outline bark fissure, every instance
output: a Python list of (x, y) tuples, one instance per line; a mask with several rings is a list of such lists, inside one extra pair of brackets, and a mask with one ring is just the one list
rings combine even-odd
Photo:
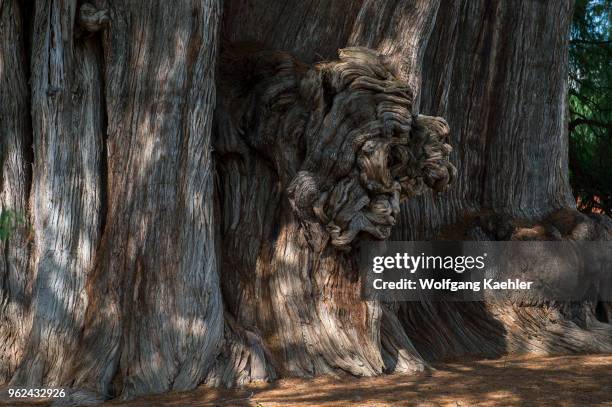
[[(101, 75), (100, 80), (100, 85), (102, 90), (101, 95), (101, 103), (104, 107), (102, 110), (100, 127), (102, 136), (101, 143), (101, 155), (99, 172), (100, 174), (100, 215), (99, 234), (101, 238), (98, 247), (96, 247), (96, 253), (98, 253), (105, 233), (107, 218), (109, 197), (108, 154), (108, 118), (106, 94), (104, 90), (106, 88), (105, 79), (105, 75)], [(106, 65), (103, 49), (103, 36), (101, 32), (96, 32), (92, 40), (95, 44), (96, 52), (100, 54), (101, 71), (105, 73)]]

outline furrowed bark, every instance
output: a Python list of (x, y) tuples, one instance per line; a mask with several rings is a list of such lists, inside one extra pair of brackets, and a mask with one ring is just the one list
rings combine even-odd
[(428, 194), (405, 203), (402, 207), (401, 226), (395, 229), (394, 239), (431, 239), (441, 227), (453, 223), (466, 212), (491, 210), (519, 218), (538, 220), (560, 208), (575, 207), (569, 185), (567, 155), (567, 44), (572, 12), (571, 0), (553, 4), (533, 1), (499, 2), (457, 0), (442, 2), (423, 62), (423, 82), (420, 110), (447, 118), (451, 129), (451, 144), (455, 147), (450, 160), (457, 164), (459, 176), (456, 185), (443, 196), (435, 197)]
[[(566, 216), (560, 208), (575, 208), (568, 181), (566, 108), (567, 44), (571, 18), (571, 1), (554, 4), (532, 1), (518, 2), (454, 1), (442, 3), (424, 60), (421, 108), (448, 118), (454, 147), (450, 160), (458, 165), (458, 183), (443, 196), (423, 195), (402, 205), (401, 222), (391, 239), (431, 239), (446, 225), (453, 239), (495, 240), (564, 239), (605, 239), (605, 227), (590, 219), (553, 219)], [(532, 305), (526, 304), (403, 303), (398, 316), (420, 352), (430, 361), (469, 354), (491, 356), (507, 353), (527, 353), (608, 352), (610, 345), (610, 326), (597, 321), (592, 304), (585, 303)], [(542, 236), (517, 229), (517, 224), (531, 224), (530, 230), (568, 230), (548, 236)], [(580, 235), (580, 229), (594, 232)]]
[(382, 2), (371, 0), (362, 1), (292, 0), (281, 2), (262, 0), (249, 1), (243, 0), (231, 0), (224, 3), (225, 13), (223, 31), (224, 37), (233, 42), (244, 41), (255, 41), (265, 49), (287, 51), (305, 63), (336, 59), (338, 49), (348, 46), (361, 46), (375, 49), (386, 56), (395, 69), (397, 77), (407, 82), (412, 91), (418, 94), (421, 72), (421, 64), (429, 36), (433, 27), (440, 2), (436, 0), (427, 2), (422, 0), (394, 0)]
[[(1, 0), (0, 5), (0, 101), (0, 189), (0, 213), (11, 213), (13, 226), (16, 217), (27, 219), (27, 201), (30, 176), (29, 146), (31, 135), (29, 116), (29, 93), (26, 74), (27, 70), (22, 69), (26, 65), (25, 28), (18, 0)], [(30, 328), (29, 308), (31, 295), (32, 279), (27, 267), (29, 257), (28, 228), (22, 223), (11, 232), (6, 240), (0, 240), (0, 385), (6, 383), (12, 376), (21, 358), (24, 344)]]
[(218, 1), (193, 1), (177, 4), (158, 0), (143, 9), (141, 1), (111, 1), (108, 5), (111, 26), (104, 31), (105, 91), (108, 125), (108, 171), (107, 188), (108, 204), (106, 222), (94, 273), (87, 285), (89, 300), (81, 350), (81, 359), (75, 368), (75, 388), (81, 390), (72, 397), (93, 401), (113, 395), (129, 398), (142, 394), (191, 389), (203, 381), (214, 362), (223, 340), (223, 318), (214, 244), (213, 177), (210, 136), (215, 98), (214, 78), (220, 5)]
[[(7, 339), (1, 353), (3, 381), (20, 365), (10, 381), (14, 387), (68, 386), (77, 388), (64, 403), (79, 405), (96, 403), (115, 393), (127, 398), (140, 394), (194, 388), (211, 372), (223, 340), (222, 303), (216, 267), (212, 192), (213, 172), (210, 138), (215, 97), (214, 75), (220, 4), (214, 1), (197, 1), (179, 8), (161, 1), (143, 12), (142, 3), (50, 1), (36, 2), (32, 38), (31, 74), (34, 169), (31, 199), (31, 216), (34, 244), (30, 265), (31, 275), (26, 275), (27, 247), (23, 230), (18, 230), (3, 247), (2, 268), (2, 337)], [(2, 38), (3, 97), (14, 97), (20, 113), (2, 109), (3, 126), (2, 151), (2, 209), (25, 210), (27, 167), (24, 163), (27, 138), (28, 95), (23, 75), (22, 34), (15, 2), (3, 2), (0, 11), (8, 34)], [(29, 334), (22, 356), (20, 337)], [(26, 282), (34, 280), (32, 294)], [(28, 317), (33, 321), (29, 332)]]
[(76, 1), (43, 1), (36, 4), (32, 38), (31, 75), (32, 97), (32, 121), (34, 157), (30, 206), (34, 243), (30, 261), (31, 277), (34, 281), (31, 310), (32, 327), (21, 363), (11, 381), (11, 385), (28, 387), (57, 386), (65, 384), (83, 324), (87, 297), (84, 293), (86, 279), (91, 271), (100, 234), (101, 182), (100, 178), (103, 114), (99, 52), (91, 41), (76, 41), (73, 36), (73, 17), (76, 11)]
[[(16, 0), (0, 0), (0, 97), (14, 102), (0, 105), (0, 208), (27, 214), (32, 228), (19, 227), (0, 246), (0, 382), (22, 387), (60, 386), (72, 388), (64, 405), (89, 405), (111, 398), (190, 389), (201, 383), (230, 386), (291, 375), (348, 374), (361, 376), (425, 370), (430, 360), (473, 354), (494, 356), (509, 352), (610, 352), (610, 304), (385, 304), (360, 299), (359, 243), (372, 238), (401, 240), (433, 238), (443, 226), (462, 220), (454, 239), (611, 239), (612, 225), (601, 219), (548, 213), (573, 205), (567, 181), (565, 107), (565, 53), (571, 3), (397, 0), (380, 1), (290, 0), (183, 0), (179, 2), (126, 0), (41, 0), (22, 7)], [(417, 196), (428, 187), (440, 191), (456, 177), (450, 162), (459, 166), (459, 180), (446, 194)], [(35, 11), (32, 24), (24, 24), (28, 6)], [(419, 115), (419, 111), (448, 118), (451, 130), (443, 119)], [(232, 42), (218, 47), (219, 36)], [(529, 229), (512, 218), (531, 223)]]

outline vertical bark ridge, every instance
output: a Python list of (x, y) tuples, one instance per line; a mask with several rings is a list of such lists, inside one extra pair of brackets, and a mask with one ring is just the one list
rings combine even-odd
[[(417, 240), (431, 238), (433, 233), (445, 225), (454, 223), (457, 219), (457, 214), (467, 210), (477, 210), (478, 206), (464, 193), (472, 182), (471, 178), (466, 178), (464, 171), (466, 166), (464, 152), (468, 146), (462, 145), (461, 129), (457, 120), (450, 120), (449, 124), (453, 148), (450, 159), (459, 169), (457, 182), (445, 193), (440, 195), (427, 192), (402, 204), (399, 227), (394, 228), (391, 240)], [(452, 71), (465, 45), (459, 42), (459, 31), (462, 26), (459, 20), (461, 13), (460, 6), (465, 4), (458, 1), (445, 1), (440, 5), (436, 18), (435, 26), (430, 37), (422, 63), (423, 77), (419, 95), (419, 109), (424, 112), (445, 116), (449, 111), (451, 102), (450, 97), (462, 97), (452, 91)]]
[[(0, 212), (10, 213), (26, 221), (28, 217), (28, 196), (31, 177), (29, 146), (31, 139), (29, 97), (29, 91), (27, 83), (27, 71), (23, 67), (26, 63), (26, 24), (18, 1), (10, 0), (1, 0), (0, 5), (0, 98), (2, 102), (0, 109)], [(28, 227), (22, 223), (18, 228), (12, 231), (6, 240), (0, 240), (0, 385), (5, 383), (11, 378), (19, 363), (30, 326), (29, 309), (32, 289), (31, 276), (28, 270), (29, 250)]]
[(442, 197), (425, 196), (406, 202), (402, 207), (402, 222), (393, 239), (430, 239), (444, 226), (453, 223), (467, 212), (492, 209), (520, 218), (539, 219), (561, 207), (575, 207), (568, 181), (566, 110), (566, 77), (568, 33), (571, 21), (571, 0), (555, 5), (530, 1), (526, 2), (448, 1), (441, 5), (423, 62), (423, 83), (421, 95), (421, 110), (447, 118), (451, 131), (451, 144), (456, 147), (450, 158), (458, 167), (458, 182)]
[(217, 30), (221, 11), (219, 1), (194, 0), (180, 7), (161, 0), (144, 9), (139, 1), (109, 2), (110, 26), (104, 33), (106, 107), (108, 120), (108, 203), (106, 225), (94, 274), (88, 283), (89, 303), (82, 347), (86, 355), (76, 366), (75, 399), (82, 397), (97, 398), (117, 394), (126, 399), (142, 394), (191, 389), (204, 380), (223, 343), (223, 318), (214, 242), (213, 189), (213, 167), (210, 138), (215, 97), (214, 75), (217, 45)]
[[(505, 179), (513, 181), (502, 187), (494, 175), (487, 177), (481, 199), (485, 207), (501, 208), (511, 214), (532, 219), (547, 214), (562, 207), (575, 207), (569, 184), (568, 174), (567, 91), (568, 44), (573, 2), (568, 0), (558, 4), (532, 2), (520, 3), (521, 12), (517, 14), (514, 6), (509, 3), (503, 8), (499, 28), (506, 38), (499, 43), (508, 46), (519, 43), (518, 47), (508, 52), (500, 45), (496, 65), (503, 74), (503, 80), (498, 80), (498, 93), (505, 96), (501, 101), (497, 99), (500, 111), (488, 119), (492, 123), (501, 123), (492, 132), (491, 147), (486, 158), (486, 174), (504, 174)], [(511, 145), (529, 146), (525, 149), (512, 148), (510, 158), (504, 144), (511, 140)], [(540, 100), (537, 104), (527, 102), (531, 100)], [(532, 16), (533, 20), (524, 16)]]
[(435, 23), (440, 2), (436, 0), (432, 1), (414, 0), (396, 0), (384, 2), (379, 2), (375, 0), (365, 0), (355, 20), (348, 45), (362, 46), (375, 49), (387, 58), (390, 64), (396, 68), (396, 76), (407, 83), (415, 98), (414, 113), (418, 111), (418, 96), (421, 83), (421, 66), (430, 35)]
[(87, 276), (92, 268), (99, 235), (100, 184), (99, 179), (102, 115), (99, 54), (89, 41), (74, 41), (73, 32), (76, 1), (47, 1), (36, 3), (32, 39), (31, 75), (32, 97), (32, 120), (34, 160), (30, 204), (34, 243), (30, 265), (34, 282), (31, 311), (32, 326), (21, 364), (11, 380), (11, 385), (33, 387), (63, 385), (78, 342), (79, 333), (82, 328), (87, 298), (83, 293)]

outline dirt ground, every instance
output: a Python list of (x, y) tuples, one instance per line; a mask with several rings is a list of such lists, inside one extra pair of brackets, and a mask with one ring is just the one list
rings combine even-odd
[(310, 406), (451, 406), (455, 407), (476, 406), (612, 406), (612, 355), (580, 356), (512, 358), (497, 360), (458, 362), (435, 365), (436, 370), (430, 373), (416, 376), (390, 375), (374, 378), (343, 378), (322, 377), (312, 380), (287, 379), (268, 384), (256, 385), (237, 390), (201, 388), (188, 392), (145, 397), (129, 402), (106, 402), (105, 407), (126, 407), (241, 406), (265, 407)]

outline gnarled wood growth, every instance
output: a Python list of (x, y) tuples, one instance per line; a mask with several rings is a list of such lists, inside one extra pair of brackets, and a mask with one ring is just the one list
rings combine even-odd
[[(29, 3), (5, 0), (0, 3), (2, 22), (2, 96), (16, 101), (16, 105), (3, 106), (2, 207), (25, 212), (32, 223), (31, 254), (24, 229), (3, 243), (1, 333), (6, 341), (0, 351), (2, 384), (26, 387), (59, 386), (73, 388), (67, 402), (86, 404), (117, 396), (128, 398), (139, 394), (191, 388), (202, 382), (230, 384), (274, 377), (276, 370), (304, 375), (340, 369), (358, 374), (376, 374), (384, 369), (413, 370), (424, 366), (399, 328), (399, 322), (379, 304), (366, 304), (358, 299), (358, 284), (347, 248), (363, 233), (380, 238), (388, 236), (402, 198), (418, 193), (424, 184), (441, 189), (454, 175), (444, 163), (449, 150), (442, 141), (448, 131), (443, 121), (413, 115), (413, 95), (417, 93), (420, 59), (439, 4), (428, 1), (389, 1), (379, 17), (377, 1), (351, 5), (352, 11), (343, 16), (346, 30), (341, 41), (374, 47), (387, 54), (387, 61), (368, 51), (347, 51), (343, 62), (324, 64), (316, 69), (296, 63), (294, 69), (280, 69), (280, 89), (271, 93), (275, 107), (283, 106), (292, 118), (281, 118), (294, 134), (280, 131), (278, 139), (224, 139), (227, 148), (252, 143), (241, 160), (222, 157), (231, 174), (242, 177), (245, 169), (258, 176), (231, 179), (269, 199), (268, 213), (250, 212), (240, 237), (253, 239), (240, 243), (245, 268), (223, 269), (226, 314), (217, 270), (211, 142), (220, 1), (194, 0), (175, 3), (103, 0), (47, 0)], [(325, 118), (328, 108), (347, 122), (320, 124), (326, 133), (318, 137), (300, 137), (299, 132)], [(245, 189), (243, 196), (218, 210), (229, 219), (251, 194)], [(271, 307), (285, 304), (292, 315), (272, 320)], [(249, 281), (250, 273), (259, 271), (260, 284)], [(296, 85), (299, 97), (283, 98)], [(258, 301), (262, 292), (278, 302)], [(337, 20), (329, 13), (318, 24)], [(426, 153), (421, 157), (410, 156), (412, 149)], [(320, 326), (306, 329), (308, 321), (319, 322)], [(368, 130), (361, 138), (352, 129)], [(338, 179), (323, 179), (338, 171)], [(260, 118), (250, 115), (251, 126)], [(272, 264), (280, 270), (272, 277)], [(304, 310), (296, 305), (307, 300)]]
[[(365, 45), (393, 56), (395, 66), (421, 101), (412, 107), (448, 118), (451, 129), (451, 144), (455, 147), (449, 159), (458, 166), (458, 182), (446, 194), (436, 196), (427, 192), (402, 204), (398, 227), (393, 228), (392, 239), (436, 239), (441, 228), (458, 222), (453, 239), (510, 239), (514, 229), (505, 224), (484, 235), (470, 236), (464, 220), (483, 214), (498, 212), (518, 219), (516, 223), (541, 223), (548, 214), (573, 205), (568, 181), (566, 116), (566, 52), (572, 9), (570, 0), (557, 4), (534, 1), (498, 2), (461, 0), (424, 4), (418, 1), (354, 2), (289, 1), (279, 4), (262, 0), (239, 1), (225, 2), (224, 34), (229, 38), (257, 40), (270, 48), (288, 50), (309, 63), (322, 58), (334, 58), (335, 49), (350, 45)], [(559, 352), (607, 349), (606, 345), (566, 317), (564, 324), (578, 328), (573, 347), (564, 346), (552, 335), (546, 346), (518, 346), (526, 337), (539, 330), (543, 335), (549, 320), (543, 319), (527, 335), (495, 316), (501, 311), (489, 309), (485, 304), (406, 304), (399, 306), (400, 329), (405, 331), (424, 357), (435, 359), (466, 354), (498, 355), (509, 351), (540, 351)], [(413, 39), (410, 32), (432, 32), (428, 42)], [(438, 11), (434, 20), (427, 18), (428, 5)], [(318, 10), (305, 21), (303, 16), (313, 9)], [(423, 72), (423, 87), (419, 92), (420, 72)], [(602, 314), (608, 305), (600, 304), (598, 313)]]
[[(412, 114), (413, 95), (407, 85), (395, 77), (387, 59), (367, 48), (347, 48), (339, 51), (339, 60), (307, 66), (285, 53), (260, 50), (247, 44), (227, 46), (221, 57), (216, 147), (220, 182), (221, 242), (221, 280), (228, 311), (239, 324), (260, 336), (269, 349), (271, 362), (277, 372), (302, 376), (343, 371), (358, 375), (372, 375), (387, 371), (421, 371), (425, 365), (391, 313), (374, 301), (366, 302), (360, 299), (360, 283), (356, 265), (359, 238), (386, 239), (396, 221), (401, 201), (420, 194), (426, 186), (441, 192), (455, 177), (455, 168), (447, 161), (451, 148), (446, 142), (449, 130), (444, 119)], [(388, 321), (381, 327), (384, 313)]]

